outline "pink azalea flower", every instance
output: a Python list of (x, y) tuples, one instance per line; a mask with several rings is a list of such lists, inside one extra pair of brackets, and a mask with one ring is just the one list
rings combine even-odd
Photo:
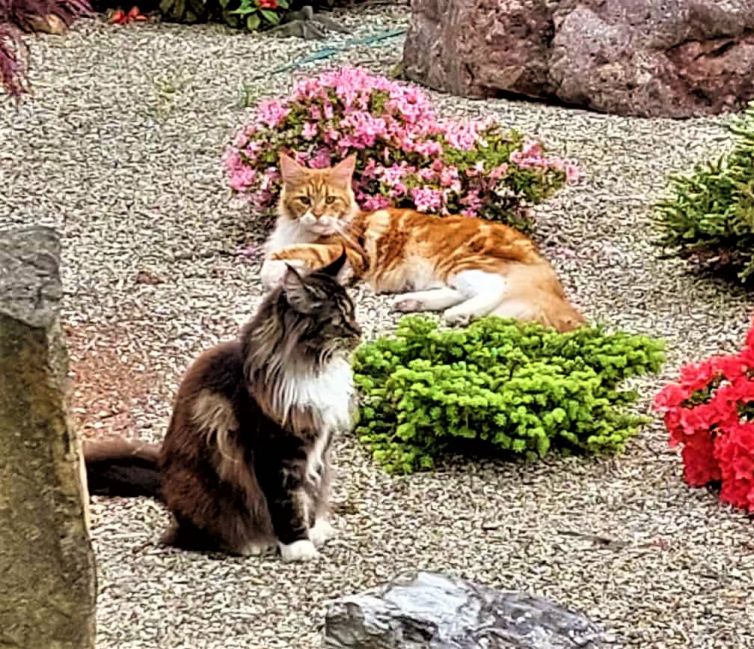
[(566, 163), (565, 167), (566, 177), (568, 183), (576, 183), (581, 177), (581, 172), (580, 168), (576, 165), (572, 163)]
[(463, 150), (469, 150), (473, 149), (477, 139), (477, 125), (471, 121), (466, 123), (456, 123), (447, 125), (444, 134), (447, 141), (452, 147)]
[(314, 104), (309, 107), (309, 114), (312, 120), (317, 121), (322, 120), (322, 111), (319, 105)]
[(276, 100), (267, 100), (260, 102), (257, 109), (258, 115), (257, 120), (269, 128), (274, 128), (280, 125), (290, 112), (288, 108), (284, 107), (282, 103)]
[(311, 168), (318, 169), (325, 168), (330, 166), (332, 157), (330, 150), (325, 148), (320, 148), (317, 152), (311, 159), (309, 163)]
[(389, 200), (385, 197), (380, 195), (365, 197), (361, 201), (362, 208), (366, 211), (374, 211), (387, 208), (390, 204)]
[(418, 211), (427, 212), (439, 212), (443, 206), (443, 194), (441, 191), (428, 188), (415, 188), (411, 190), (411, 197), (415, 204)]
[(302, 132), (302, 137), (307, 140), (312, 140), (316, 136), (318, 131), (316, 122), (306, 122), (303, 127)]
[(505, 162), (491, 170), (489, 175), (491, 180), (494, 182), (496, 182), (505, 175), (508, 171), (508, 166)]
[(432, 140), (427, 140), (427, 141), (416, 143), (414, 146), (414, 151), (419, 154), (428, 157), (433, 157), (441, 155), (442, 151), (442, 146), (439, 142)]
[(407, 193), (407, 188), (402, 182), (398, 182), (393, 184), (389, 192), (389, 197), (394, 199), (399, 198), (403, 198)]
[(526, 141), (523, 146), (521, 150), (521, 155), (527, 158), (538, 158), (542, 156), (543, 152), (541, 144), (535, 141)]
[[(521, 180), (532, 183), (544, 182), (547, 174), (558, 173), (553, 182), (575, 182), (581, 173), (576, 165), (561, 158), (547, 156), (540, 142), (528, 138), (512, 153), (509, 163), (495, 166), (490, 155), (510, 135), (492, 120), (458, 122), (438, 120), (426, 95), (419, 87), (400, 83), (358, 68), (341, 68), (298, 80), (291, 95), (285, 98), (260, 102), (250, 123), (236, 133), (223, 159), (229, 183), (234, 192), (245, 197), (261, 210), (274, 206), (280, 191), (280, 177), (271, 165), (281, 150), (292, 152), (296, 160), (313, 168), (323, 168), (353, 152), (360, 152), (353, 183), (359, 192), (359, 201), (368, 209), (379, 209), (389, 204), (390, 200), (411, 203), (419, 210), (444, 213), (450, 205), (463, 208), (463, 214), (484, 214), (487, 206), (502, 190), (515, 201), (522, 196)], [(518, 169), (529, 169), (537, 173), (525, 175), (516, 174)], [(369, 196), (379, 188), (379, 196)]]

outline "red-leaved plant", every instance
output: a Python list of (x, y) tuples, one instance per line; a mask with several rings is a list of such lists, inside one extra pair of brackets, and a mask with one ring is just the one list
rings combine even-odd
[(0, 82), (11, 97), (17, 97), (26, 91), (25, 70), (25, 46), (20, 37), (18, 30), (8, 24), (0, 23)]
[(735, 354), (712, 357), (700, 363), (688, 365), (682, 368), (679, 382), (666, 385), (655, 398), (655, 408), (663, 414), (671, 446), (681, 444), (685, 481), (691, 486), (720, 485), (720, 500), (750, 512), (754, 512), (754, 320), (742, 350)]
[(53, 21), (67, 28), (80, 16), (89, 14), (92, 10), (88, 0), (0, 0), (0, 81), (8, 93), (13, 97), (18, 97), (27, 90), (25, 58), (26, 50), (20, 36), (21, 32), (48, 31), (57, 27)]

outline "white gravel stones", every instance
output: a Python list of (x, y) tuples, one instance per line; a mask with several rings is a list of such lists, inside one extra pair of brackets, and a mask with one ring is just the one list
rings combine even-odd
[[(151, 501), (97, 500), (93, 507), (95, 545), (100, 566), (99, 649), (241, 649), (308, 649), (320, 647), (325, 599), (375, 585), (406, 569), (436, 569), (501, 588), (526, 590), (581, 611), (623, 637), (631, 648), (754, 648), (754, 536), (751, 519), (718, 504), (715, 496), (682, 484), (678, 459), (657, 422), (616, 459), (553, 458), (536, 465), (456, 462), (433, 474), (394, 479), (384, 475), (352, 438), (337, 442), (336, 538), (325, 547), (320, 562), (286, 566), (276, 558), (237, 559), (176, 552), (155, 544), (168, 517)], [(239, 105), (242, 83), (262, 74), (247, 91), (256, 96), (279, 93), (290, 85), (291, 74), (268, 75), (271, 70), (347, 38), (317, 44), (237, 34), (218, 26), (140, 25), (126, 28), (81, 22), (67, 38), (41, 37), (32, 40), (34, 98), (16, 111), (8, 101), (0, 104), (0, 226), (35, 222), (58, 225), (63, 231), (68, 325), (79, 334), (71, 351), (80, 391), (76, 402), (87, 430), (108, 427), (108, 420), (86, 410), (94, 400), (122, 399), (138, 379), (148, 377), (146, 394), (130, 395), (130, 433), (151, 441), (161, 438), (174, 390), (191, 356), (235, 332), (259, 300), (258, 258), (236, 254), (263, 233), (243, 208), (231, 206), (219, 158), (233, 131), (249, 113)], [(644, 408), (662, 380), (673, 376), (681, 362), (736, 347), (745, 332), (754, 297), (724, 283), (690, 276), (680, 260), (659, 260), (649, 241), (648, 207), (664, 188), (665, 176), (727, 146), (721, 119), (674, 121), (625, 119), (523, 102), (463, 100), (436, 95), (438, 109), (446, 116), (494, 115), (583, 163), (587, 179), (538, 208), (544, 251), (554, 259), (575, 299), (590, 316), (612, 326), (666, 336), (671, 358), (661, 378), (640, 381)], [(361, 64), (387, 74), (400, 59), (400, 38), (350, 50), (306, 68), (319, 69), (332, 63)], [(338, 16), (361, 36), (407, 23), (405, 9), (381, 9)], [(358, 289), (359, 313), (370, 337), (393, 324), (386, 301)]]

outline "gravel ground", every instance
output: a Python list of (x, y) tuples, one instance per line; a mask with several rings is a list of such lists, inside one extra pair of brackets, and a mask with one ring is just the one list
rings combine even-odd
[[(381, 472), (352, 438), (337, 443), (336, 526), (340, 534), (315, 565), (282, 566), (278, 561), (210, 557), (167, 550), (155, 543), (168, 518), (159, 506), (146, 500), (94, 500), (93, 535), (99, 563), (98, 648), (319, 648), (326, 599), (376, 584), (407, 568), (434, 568), (503, 588), (524, 589), (588, 613), (636, 648), (754, 647), (754, 540), (750, 518), (719, 505), (713, 494), (683, 486), (679, 461), (657, 423), (633, 442), (624, 456), (604, 461), (553, 458), (536, 466), (496, 463), (451, 465), (433, 474), (394, 480)], [(256, 78), (246, 91), (253, 96), (284, 91), (292, 75), (271, 70), (319, 49), (324, 45), (232, 34), (221, 28), (141, 25), (123, 28), (84, 22), (65, 39), (36, 37), (31, 45), (35, 98), (16, 111), (9, 103), (0, 104), (0, 226), (42, 222), (62, 228), (65, 246), (66, 321), (76, 382), (75, 415), (85, 434), (117, 431), (156, 441), (163, 434), (177, 381), (194, 353), (233, 334), (259, 301), (258, 262), (253, 245), (261, 233), (243, 208), (230, 204), (219, 161), (225, 143), (247, 114), (239, 102), (243, 83)], [(613, 326), (667, 337), (671, 357), (663, 377), (642, 382), (645, 401), (684, 361), (735, 348), (744, 334), (754, 301), (736, 288), (687, 274), (681, 261), (658, 259), (650, 241), (646, 207), (661, 193), (666, 175), (726, 146), (722, 120), (667, 121), (626, 119), (521, 102), (473, 102), (437, 95), (438, 108), (447, 115), (491, 115), (535, 135), (584, 164), (588, 178), (539, 209), (544, 249), (559, 267), (575, 299), (591, 317)], [(334, 60), (389, 71), (400, 59), (400, 38), (338, 54)], [(406, 23), (405, 9), (390, 9), (339, 17), (361, 36)], [(358, 290), (360, 316), (371, 336), (394, 322), (384, 301)], [(587, 535), (603, 536), (616, 541), (605, 546)]]

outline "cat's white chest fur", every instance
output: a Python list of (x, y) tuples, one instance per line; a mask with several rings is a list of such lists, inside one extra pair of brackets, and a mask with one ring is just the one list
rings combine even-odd
[(297, 375), (288, 380), (282, 391), (284, 402), (283, 412), (294, 408), (309, 409), (314, 413), (322, 431), (349, 430), (352, 424), (353, 402), (355, 393), (351, 366), (345, 358), (334, 358), (316, 374), (309, 372)]
[(349, 430), (353, 422), (354, 389), (352, 371), (349, 363), (343, 358), (332, 359), (318, 374), (308, 373), (296, 377), (285, 387), (292, 408), (307, 409), (314, 413), (318, 426), (317, 436), (308, 454), (306, 466), (307, 479), (316, 484), (319, 480), (325, 451), (334, 432)]
[[(317, 235), (313, 233), (298, 221), (280, 217), (277, 222), (275, 228), (264, 246), (265, 257), (273, 252), (291, 245), (312, 243), (317, 240)], [(270, 290), (281, 282), (289, 265), (295, 267), (303, 267), (303, 262), (299, 260), (276, 260), (264, 259), (260, 275), (264, 290)]]
[(264, 249), (265, 255), (290, 245), (312, 243), (319, 237), (309, 229), (296, 220), (292, 220), (281, 216), (278, 220), (274, 229), (268, 240), (265, 242)]

